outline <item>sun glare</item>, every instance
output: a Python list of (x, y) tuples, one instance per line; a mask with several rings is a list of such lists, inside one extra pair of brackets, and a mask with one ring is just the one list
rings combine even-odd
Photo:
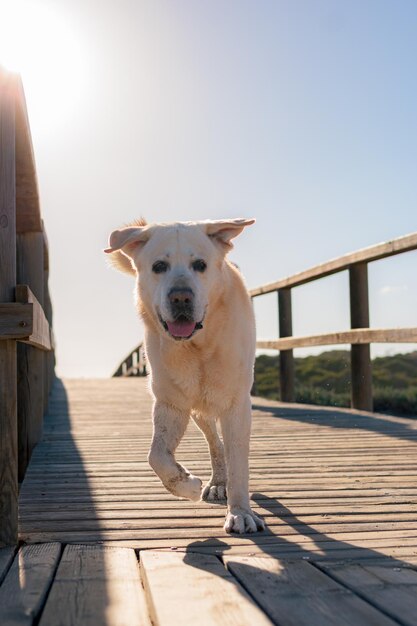
[(11, 71), (21, 73), (27, 98), (30, 118), (37, 131), (44, 132), (55, 128), (57, 124), (68, 122), (68, 118), (75, 109), (81, 98), (86, 85), (86, 60), (76, 28), (67, 15), (59, 7), (54, 7), (51, 2), (47, 3), (35, 0), (0, 0), (0, 65)]

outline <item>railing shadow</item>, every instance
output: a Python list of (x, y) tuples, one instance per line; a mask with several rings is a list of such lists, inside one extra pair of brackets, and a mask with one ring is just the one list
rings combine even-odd
[[(73, 623), (84, 623), (87, 614), (93, 609), (95, 624), (107, 624), (106, 606), (112, 601), (108, 579), (105, 574), (108, 568), (105, 551), (84, 544), (86, 520), (91, 520), (91, 525), (94, 529), (94, 540), (101, 541), (100, 521), (87, 468), (84, 463), (82, 451), (78, 448), (74, 433), (74, 425), (71, 418), (71, 400), (61, 379), (55, 379), (45, 417), (43, 438), (34, 450), (29, 468), (20, 492), (20, 541), (26, 543), (46, 543), (59, 542), (61, 546), (61, 556), (57, 565), (54, 583), (44, 604), (42, 615), (50, 624), (54, 622), (54, 612), (59, 604), (59, 615), (55, 615), (58, 621), (62, 615), (72, 615)], [(100, 602), (81, 593), (87, 576), (94, 577), (94, 593)], [(81, 602), (74, 604), (74, 589), (79, 586)], [(95, 551), (91, 570), (91, 551)], [(22, 560), (23, 575), (25, 565)]]
[[(417, 442), (417, 435), (416, 420), (412, 418), (401, 418), (401, 420), (409, 419), (406, 424), (394, 416), (346, 411), (340, 408), (314, 407), (310, 405), (294, 407), (285, 405), (278, 406), (259, 404), (255, 398), (251, 410), (267, 413), (271, 417), (284, 419), (290, 421), (299, 422), (338, 429), (348, 429), (363, 430), (376, 433), (393, 438)], [(392, 427), (395, 422), (395, 428)]]

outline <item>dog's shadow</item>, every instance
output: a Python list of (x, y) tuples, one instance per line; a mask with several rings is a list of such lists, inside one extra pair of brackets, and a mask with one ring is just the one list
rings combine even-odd
[[(325, 571), (324, 564), (329, 561), (348, 563), (381, 563), (390, 568), (396, 567), (403, 568), (408, 566), (405, 562), (385, 555), (373, 549), (360, 547), (331, 537), (302, 521), (278, 500), (261, 493), (254, 493), (251, 498), (256, 504), (272, 513), (273, 517), (281, 519), (286, 525), (290, 526), (301, 539), (310, 538), (313, 543), (313, 548), (304, 547), (294, 539), (294, 533), (291, 540), (275, 534), (267, 526), (265, 532), (241, 535), (250, 543), (235, 561), (233, 557), (239, 552), (233, 550), (232, 546), (218, 538), (195, 541), (187, 546), (184, 562), (191, 566), (204, 570), (212, 575), (218, 573), (242, 594), (255, 600), (275, 623), (281, 623), (278, 616), (284, 617), (282, 611), (298, 610), (297, 603), (282, 604), (282, 599), (297, 595), (308, 603), (308, 596), (315, 593), (314, 588), (304, 589), (303, 576), (298, 581), (287, 574), (286, 565), (304, 563), (304, 570), (309, 570), (311, 579), (325, 582), (326, 592), (332, 594), (337, 593), (343, 604), (343, 596), (353, 597), (352, 590), (346, 587), (346, 583), (339, 584), (336, 576)], [(287, 614), (290, 622), (301, 626), (313, 623), (332, 624), (337, 623), (306, 612), (305, 619), (297, 614), (297, 620), (292, 622), (294, 615)], [(281, 565), (276, 568), (277, 573), (270, 569), (266, 570), (256, 565), (256, 560), (250, 557), (262, 557), (278, 559)], [(223, 562), (229, 572), (215, 565), (213, 558)], [(383, 625), (385, 617), (375, 610), (375, 617), (381, 616)], [(268, 585), (268, 593), (262, 587), (262, 581)], [(356, 598), (358, 604), (364, 603), (360, 598)], [(380, 609), (387, 613), (385, 606)], [(271, 598), (271, 588), (275, 592)], [(387, 620), (386, 624), (392, 624), (391, 620)], [(311, 608), (314, 612), (314, 603)]]

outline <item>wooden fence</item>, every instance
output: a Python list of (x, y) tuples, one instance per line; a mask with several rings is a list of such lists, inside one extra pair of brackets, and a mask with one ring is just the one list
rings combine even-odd
[(113, 374), (112, 377), (117, 377), (146, 376), (147, 374), (144, 347), (141, 342), (136, 348), (125, 357)]
[(0, 545), (17, 543), (18, 521), (18, 484), (23, 478), (33, 448), (41, 437), (43, 419), (54, 374), (54, 360), (52, 325), (52, 310), (48, 287), (49, 262), (48, 245), (40, 211), (35, 164), (23, 88), (19, 76), (0, 69)]
[[(404, 343), (417, 342), (417, 327), (373, 329), (369, 328), (368, 263), (402, 253), (417, 249), (417, 232), (405, 236), (351, 253), (273, 283), (267, 284), (251, 290), (249, 295), (253, 298), (274, 292), (278, 293), (279, 329), (280, 339), (271, 341), (257, 341), (257, 348), (280, 350), (280, 392), (282, 401), (291, 402), (295, 401), (295, 386), (293, 348), (343, 344), (351, 344), (351, 408), (373, 411), (372, 382), (372, 374), (370, 348), (370, 343)], [(292, 310), (291, 289), (342, 271), (349, 271), (351, 330), (326, 334), (294, 337), (292, 327)]]

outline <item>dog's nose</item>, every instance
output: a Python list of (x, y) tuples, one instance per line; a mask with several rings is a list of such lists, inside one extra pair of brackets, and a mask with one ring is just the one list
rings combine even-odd
[(177, 287), (171, 289), (168, 295), (168, 298), (171, 305), (191, 305), (193, 300), (193, 293), (191, 289), (182, 287)]

